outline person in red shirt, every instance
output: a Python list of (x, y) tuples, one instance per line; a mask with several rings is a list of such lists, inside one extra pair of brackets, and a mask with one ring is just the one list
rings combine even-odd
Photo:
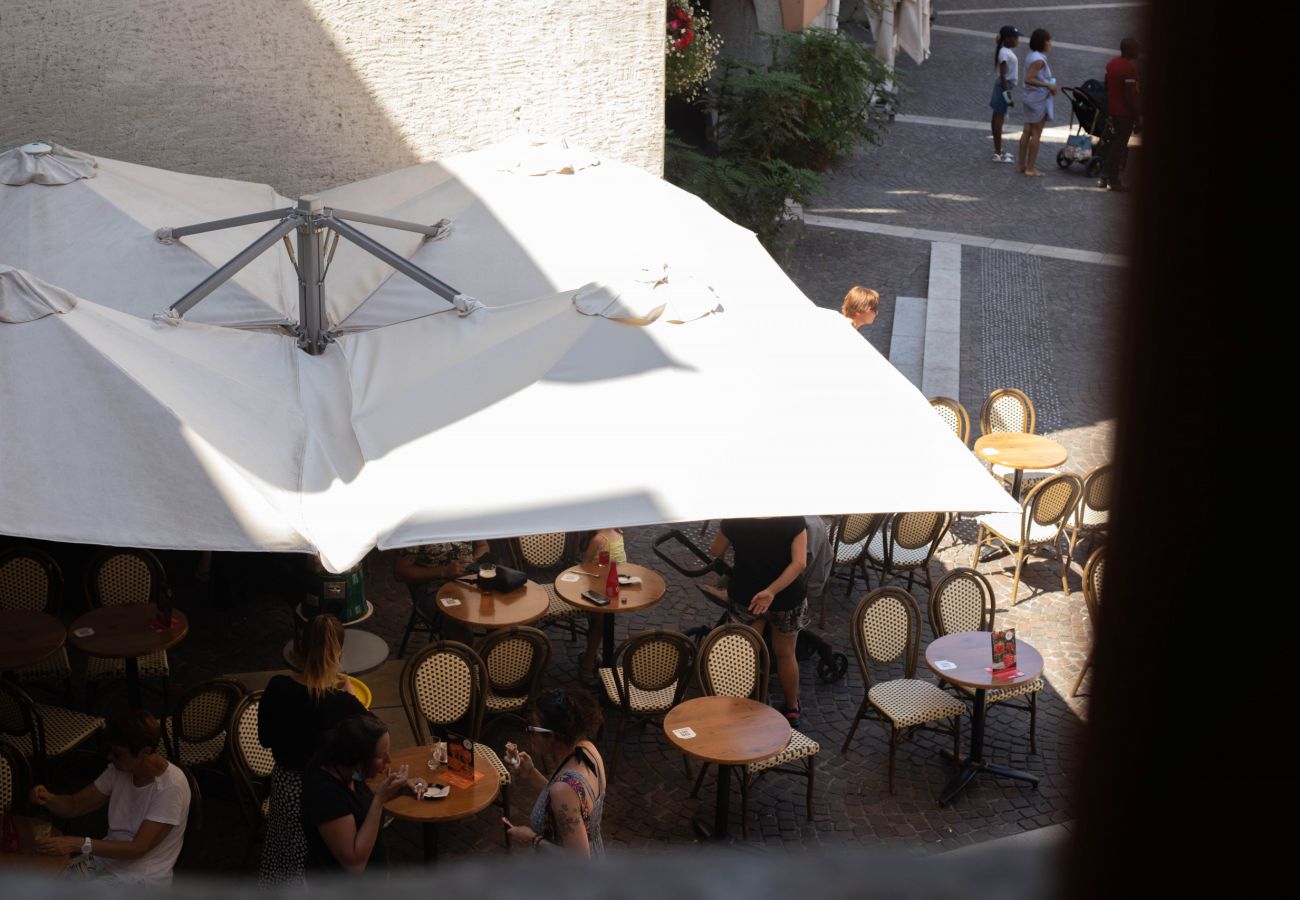
[(1105, 76), (1109, 117), (1109, 144), (1100, 186), (1116, 192), (1123, 192), (1127, 190), (1121, 183), (1121, 175), (1126, 162), (1128, 141), (1135, 131), (1140, 131), (1141, 117), (1138, 73), (1135, 63), (1140, 54), (1139, 42), (1128, 36), (1120, 44), (1120, 55), (1110, 60), (1106, 67)]

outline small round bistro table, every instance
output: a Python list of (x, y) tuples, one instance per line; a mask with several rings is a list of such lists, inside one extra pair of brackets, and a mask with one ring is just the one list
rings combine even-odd
[[(375, 605), (367, 600), (365, 610), (360, 616), (347, 622), (340, 622), (345, 630), (340, 667), (344, 672), (365, 673), (382, 665), (388, 658), (389, 648), (385, 640), (375, 633), (353, 627), (368, 621), (375, 613)], [(295, 635), (284, 646), (282, 654), (287, 664), (296, 670), (303, 668), (300, 650), (305, 625), (310, 621), (305, 606), (301, 603), (295, 607)]]
[[(54, 855), (41, 853), (36, 850), (33, 829), (34, 819), (24, 816), (15, 816), (15, 823), (18, 833), (20, 850), (15, 853), (0, 853), (0, 872), (16, 878), (23, 874), (37, 874), (50, 877), (61, 877), (67, 869), (71, 858), (66, 855)], [(51, 836), (63, 836), (57, 828), (51, 827), (50, 832)]]
[(64, 625), (54, 616), (36, 610), (0, 610), (0, 671), (11, 672), (40, 663), (52, 656), (64, 645), (67, 635)]
[(573, 566), (558, 575), (555, 582), (556, 592), (566, 603), (583, 611), (600, 615), (603, 634), (602, 667), (613, 666), (614, 646), (614, 614), (643, 611), (662, 601), (666, 588), (664, 580), (658, 573), (644, 566), (630, 563), (616, 563), (620, 576), (632, 576), (640, 579), (640, 584), (620, 585), (619, 597), (603, 607), (592, 603), (581, 596), (586, 590), (604, 594), (610, 566), (593, 563)]
[[(475, 772), (483, 775), (468, 788), (461, 788), (451, 784), (441, 777), (446, 771), (445, 766), (436, 772), (429, 770), (427, 765), (431, 749), (427, 744), (391, 752), (391, 768), (408, 765), (410, 779), (420, 778), (429, 783), (447, 783), (451, 791), (445, 798), (434, 800), (417, 799), (411, 790), (407, 789), (384, 805), (385, 810), (397, 819), (422, 824), (424, 854), (426, 862), (432, 862), (437, 858), (438, 827), (443, 823), (462, 819), (477, 814), (494, 802), (500, 792), (500, 778), (495, 769), (481, 755), (475, 754)], [(384, 780), (382, 774), (375, 782)]]
[(142, 708), (138, 666), (138, 657), (166, 650), (180, 642), (188, 633), (188, 620), (181, 611), (173, 609), (170, 624), (160, 625), (158, 621), (158, 607), (150, 602), (98, 607), (77, 618), (69, 627), (69, 642), (77, 649), (90, 656), (124, 660), (129, 700), (132, 708)]
[[(686, 701), (673, 708), (664, 718), (664, 731), (670, 741), (686, 755), (700, 761), (717, 764), (718, 772), (714, 823), (709, 836), (716, 840), (729, 839), (729, 812), (731, 767), (745, 765), (769, 758), (785, 748), (791, 739), (791, 728), (785, 717), (777, 710), (763, 703), (746, 698), (723, 696), (706, 696)], [(697, 831), (709, 832), (697, 823)]]
[(1039, 678), (1043, 669), (1043, 659), (1038, 651), (1021, 638), (1016, 639), (1016, 666), (1021, 674), (1008, 678), (995, 678), (992, 672), (991, 632), (958, 632), (937, 638), (927, 646), (925, 654), (926, 665), (939, 677), (954, 684), (972, 689), (975, 693), (973, 710), (970, 753), (957, 772), (945, 787), (940, 797), (940, 805), (945, 805), (957, 796), (978, 774), (985, 773), (1025, 781), (1037, 787), (1038, 777), (1022, 771), (987, 762), (983, 755), (986, 697), (987, 691), (1009, 688)]
[(1068, 459), (1068, 452), (1064, 446), (1054, 440), (1037, 434), (1009, 432), (985, 435), (979, 438), (974, 445), (975, 454), (989, 463), (1005, 466), (1014, 470), (1012, 494), (1019, 501), (1024, 469), (1047, 469), (1061, 466)]
[(529, 579), (524, 586), (508, 593), (482, 590), (476, 585), (459, 581), (449, 581), (437, 591), (437, 608), (449, 617), (471, 627), (494, 629), (533, 624), (544, 616), (549, 605), (549, 597), (541, 586)]

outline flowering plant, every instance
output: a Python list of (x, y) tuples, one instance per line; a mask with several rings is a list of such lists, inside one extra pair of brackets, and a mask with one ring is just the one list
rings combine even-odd
[(695, 99), (707, 83), (714, 69), (721, 44), (721, 38), (709, 31), (710, 19), (706, 13), (696, 8), (690, 0), (670, 0), (667, 6), (665, 40), (665, 86), (667, 94), (689, 100)]

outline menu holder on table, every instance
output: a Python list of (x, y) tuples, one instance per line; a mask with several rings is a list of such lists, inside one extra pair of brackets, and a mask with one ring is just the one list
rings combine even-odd
[(482, 773), (476, 772), (474, 758), (474, 744), (470, 739), (448, 731), (447, 740), (448, 764), (443, 780), (460, 789), (468, 789), (478, 780), (483, 777)]
[(1009, 679), (1023, 674), (1016, 668), (1016, 640), (1014, 627), (991, 632), (992, 665), (990, 671), (995, 678)]

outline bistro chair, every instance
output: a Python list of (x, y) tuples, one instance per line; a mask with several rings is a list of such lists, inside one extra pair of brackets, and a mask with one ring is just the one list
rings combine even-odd
[(177, 768), (184, 774), (190, 790), (190, 800), (181, 850), (177, 860), (177, 868), (187, 869), (195, 867), (202, 841), (204, 803), (198, 782), (190, 768), (184, 764), (177, 764)]
[[(852, 639), (866, 691), (842, 747), (842, 753), (846, 753), (861, 719), (868, 718), (888, 723), (890, 732), (889, 789), (893, 793), (896, 752), (899, 740), (922, 728), (952, 735), (954, 759), (960, 759), (960, 721), (967, 708), (963, 701), (951, 696), (936, 685), (915, 677), (921, 627), (919, 608), (910, 594), (900, 588), (882, 587), (866, 595), (858, 604), (851, 619)], [(873, 678), (872, 666), (899, 663), (903, 666), (903, 678), (883, 681)], [(945, 726), (934, 724), (946, 719), (951, 721)]]
[[(968, 632), (992, 632), (994, 623), (995, 605), (992, 587), (986, 578), (971, 568), (959, 567), (945, 575), (931, 592), (928, 605), (929, 617), (933, 636), (937, 638), (951, 633)], [(1039, 678), (1009, 688), (987, 690), (985, 700), (987, 706), (1000, 703), (1007, 707), (1027, 712), (1029, 716), (1030, 751), (1036, 753), (1036, 732), (1037, 696), (1045, 687), (1044, 679)], [(940, 677), (941, 684), (951, 686), (967, 700), (973, 702), (976, 691), (959, 685), (951, 685)], [(1028, 697), (1024, 706), (1008, 702), (1019, 697)]]
[[(64, 581), (62, 573), (56, 561), (43, 551), (34, 547), (15, 547), (0, 553), (0, 609), (8, 611), (25, 610), (42, 612), (60, 618)], [(56, 686), (64, 701), (70, 704), (73, 700), (72, 674), (67, 648), (63, 646), (47, 660), (13, 672), (13, 679), (24, 685)]]
[(228, 679), (214, 679), (195, 686), (184, 693), (177, 702), (172, 714), (164, 718), (162, 725), (165, 745), (171, 759), (188, 767), (209, 766), (224, 761), (227, 750), (227, 734), (233, 711), (246, 692), (244, 685), (237, 681)]
[(1060, 558), (1060, 573), (1062, 589), (1068, 597), (1070, 591), (1067, 578), (1071, 556), (1069, 548), (1061, 550), (1060, 537), (1067, 520), (1078, 504), (1082, 490), (1082, 481), (1073, 474), (1058, 474), (1039, 483), (1024, 497), (1021, 514), (999, 513), (982, 515), (977, 518), (979, 532), (973, 558), (973, 566), (978, 567), (981, 549), (985, 542), (1001, 541), (1016, 557), (1011, 597), (1012, 606), (1017, 603), (1018, 586), (1024, 564), (1030, 554), (1051, 547)]
[[(430, 744), (435, 729), (451, 729), (473, 742), (475, 758), (483, 758), (497, 774), (500, 781), (500, 804), (506, 816), (510, 815), (510, 798), (511, 775), (495, 750), (479, 741), (489, 683), (486, 664), (470, 646), (454, 641), (438, 641), (428, 645), (409, 659), (404, 668), (399, 686), (402, 704), (417, 744)], [(506, 846), (509, 853), (509, 839), (506, 833)]]
[(254, 846), (265, 837), (268, 816), (272, 773), (275, 763), (271, 750), (261, 744), (258, 731), (260, 702), (263, 692), (259, 690), (246, 694), (236, 704), (229, 719), (229, 760), (237, 785), (241, 808), (250, 828), (245, 854), (244, 869), (248, 868)]
[[(1105, 560), (1105, 545), (1092, 553), (1085, 565), (1083, 576), (1083, 593), (1094, 635), (1094, 642), (1100, 614)], [(1071, 691), (1071, 696), (1077, 696), (1085, 676), (1092, 666), (1095, 644), (1090, 647), (1082, 668)]]
[[(848, 580), (847, 594), (851, 595), (855, 579), (868, 543), (876, 533), (885, 516), (878, 513), (841, 515), (832, 523), (830, 536), (832, 545), (832, 579), (838, 571), (841, 578), (847, 572)], [(819, 626), (825, 625), (827, 589), (823, 588)]]
[(35, 703), (18, 685), (0, 678), (0, 739), (12, 745), (30, 761), (32, 770), (38, 781), (45, 782), (48, 778), (47, 759), (64, 756), (95, 736), (105, 726), (105, 720), (69, 709)]
[(1113, 464), (1105, 463), (1092, 468), (1084, 477), (1082, 483), (1082, 493), (1078, 504), (1066, 525), (1069, 541), (1069, 550), (1072, 558), (1079, 538), (1091, 538), (1108, 530), (1109, 513), (1113, 505), (1114, 495)]
[[(703, 696), (727, 696), (749, 698), (766, 704), (769, 680), (769, 654), (763, 637), (751, 627), (738, 623), (729, 623), (714, 629), (701, 642), (696, 659), (696, 677)], [(812, 801), (815, 779), (815, 759), (820, 750), (820, 744), (793, 728), (790, 740), (784, 749), (772, 757), (745, 766), (740, 780), (741, 798), (742, 837), (747, 838), (749, 789), (762, 775), (770, 771), (799, 775), (807, 780), (806, 803), (808, 819), (812, 819)], [(709, 765), (704, 763), (693, 787), (691, 798), (697, 797)], [(782, 767), (801, 761), (799, 768)]]
[(981, 408), (980, 417), (981, 436), (996, 433), (1035, 433), (1036, 419), (1034, 407), (1028, 395), (1016, 388), (999, 388), (989, 394)]
[[(85, 583), (86, 598), (89, 608), (142, 603), (155, 603), (171, 595), (162, 564), (149, 550), (108, 548), (97, 554), (88, 565)], [(95, 687), (102, 682), (125, 682), (125, 660), (87, 656), (85, 673), (89, 705), (93, 706)], [(138, 657), (138, 670), (140, 678), (157, 678), (161, 680), (164, 702), (167, 695), (170, 673), (167, 651), (163, 650)]]
[(929, 564), (951, 523), (951, 513), (924, 512), (894, 513), (869, 540), (862, 562), (864, 577), (872, 567), (879, 572), (881, 585), (907, 572), (907, 590), (911, 590), (918, 570), (923, 576), (928, 590), (932, 587)]
[(954, 433), (963, 444), (968, 444), (970, 432), (970, 419), (965, 407), (955, 399), (937, 396), (929, 399), (929, 403), (936, 413)]
[(487, 675), (487, 683), (484, 699), (485, 716), (503, 713), (521, 713), (531, 705), (539, 690), (541, 677), (550, 659), (551, 649), (549, 638), (541, 630), (531, 627), (514, 627), (492, 631), (479, 643), (478, 652), (484, 663)]
[(576, 622), (584, 614), (581, 610), (564, 601), (558, 594), (554, 585), (554, 577), (562, 569), (566, 567), (575, 556), (575, 549), (569, 534), (565, 532), (552, 532), (511, 538), (507, 542), (515, 567), (523, 570), (548, 593), (548, 609), (539, 621), (539, 625), (561, 624), (567, 627), (571, 640), (575, 640), (578, 633)]
[[(682, 700), (692, 669), (695, 645), (687, 636), (675, 631), (658, 629), (629, 637), (616, 650), (613, 666), (600, 668), (599, 675), (608, 700), (619, 707), (621, 714), (614, 747), (613, 764), (617, 765), (621, 752), (624, 733), (629, 722), (635, 719), (642, 724), (660, 719)], [(689, 764), (682, 757), (689, 777)]]
[(18, 749), (4, 740), (0, 740), (0, 810), (10, 809), (16, 813), (22, 813), (28, 806), (32, 783), (30, 767), (26, 759)]

